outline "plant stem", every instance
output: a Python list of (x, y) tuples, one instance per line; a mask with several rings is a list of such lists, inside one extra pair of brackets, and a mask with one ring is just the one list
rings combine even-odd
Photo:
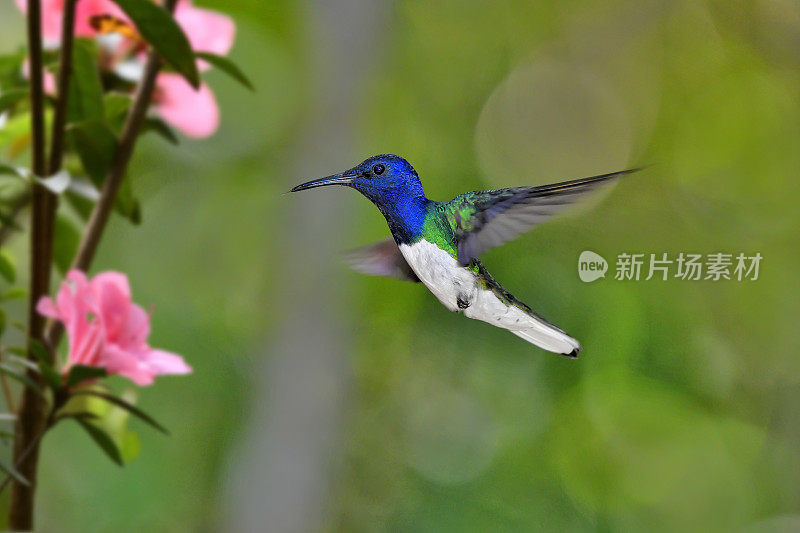
[(143, 76), (121, 134), (119, 143), (113, 159), (111, 167), (103, 183), (99, 198), (91, 214), (84, 234), (70, 268), (85, 270), (89, 267), (94, 257), (103, 232), (113, 209), (118, 190), (125, 177), (126, 171), (154, 90), (156, 77), (161, 65), (160, 57), (152, 50), (148, 56)]
[[(24, 451), (20, 455), (16, 460), (14, 468), (18, 470), (21, 464), (33, 451), (37, 449), (46, 432), (50, 430), (59, 420), (56, 416), (57, 411), (63, 407), (69, 399), (69, 393), (63, 388), (56, 392), (53, 405), (50, 410), (43, 428)], [(12, 480), (12, 476), (8, 475), (0, 485), (0, 494), (4, 489)]]
[[(30, 483), (29, 487), (13, 480), (9, 508), (9, 527), (13, 530), (31, 530), (33, 523), (33, 501), (36, 482), (36, 471), (38, 455), (38, 436), (44, 428), (46, 409), (44, 399), (30, 388), (26, 387), (23, 391), (15, 427), (13, 455), (15, 463), (19, 463), (19, 471)], [(40, 296), (48, 292), (50, 264), (45, 262), (48, 256), (46, 204), (48, 191), (34, 181), (31, 186), (32, 204), (30, 242), (30, 281), (28, 319), (29, 329), (29, 359), (36, 360), (31, 350), (31, 341), (42, 339), (44, 320), (36, 311), (36, 304)], [(39, 176), (46, 176), (42, 43), (41, 26), (41, 0), (28, 0), (27, 28), (30, 74), (32, 172)], [(28, 376), (41, 383), (41, 376), (29, 370)]]
[[(155, 51), (151, 50), (148, 55), (143, 75), (121, 133), (120, 140), (110, 168), (103, 183), (99, 198), (91, 214), (76, 254), (70, 268), (86, 271), (91, 264), (113, 208), (117, 193), (124, 178), (143, 122), (150, 104), (155, 85), (156, 78), (163, 62)], [(49, 346), (55, 348), (63, 335), (63, 327), (60, 322), (51, 321), (48, 325), (45, 337)], [(170, 13), (174, 11), (176, 0), (166, 0), (165, 7)]]
[[(110, 168), (71, 267), (86, 271), (91, 263), (113, 207), (120, 186), (123, 180), (155, 87), (156, 78), (162, 63), (155, 51), (149, 51), (142, 81), (138, 87), (131, 109), (128, 115)], [(44, 401), (29, 388), (25, 388), (18, 416), (14, 452), (15, 459), (21, 458), (19, 471), (32, 484), (28, 487), (16, 481), (12, 481), (9, 526), (15, 530), (31, 530), (33, 523), (33, 500), (40, 439), (47, 427)], [(50, 253), (42, 241), (52, 237), (52, 214), (55, 209), (44, 200), (46, 192), (37, 194), (41, 186), (34, 185), (32, 227), (31, 285), (29, 322), (31, 339), (40, 339), (43, 321), (36, 312), (35, 305), (41, 295), (47, 292), (47, 285), (41, 285), (42, 280), (49, 283)], [(32, 116), (39, 115), (41, 129), (39, 133), (40, 151), (36, 149), (36, 118), (32, 127), (34, 146), (34, 173), (44, 176), (41, 38), (40, 20), (41, 14), (40, 0), (28, 0), (28, 35), (32, 76)], [(50, 322), (44, 335), (45, 344), (53, 349), (57, 346), (64, 329), (57, 322)], [(63, 140), (53, 142), (59, 153), (51, 154), (51, 162), (60, 161), (63, 144)], [(164, 7), (173, 12), (176, 0), (167, 0)], [(58, 130), (54, 129), (56, 135), (63, 136), (63, 122)]]
[[(66, 0), (64, 6), (61, 47), (60, 52), (58, 76), (57, 98), (51, 132), (48, 175), (53, 175), (61, 169), (62, 164), (65, 139), (65, 132), (70, 84), (72, 72), (72, 61), (74, 38), (75, 14), (77, 0)], [(52, 263), (55, 215), (58, 205), (58, 196), (48, 192), (44, 209), (46, 241), (48, 247), (46, 261), (47, 266)]]

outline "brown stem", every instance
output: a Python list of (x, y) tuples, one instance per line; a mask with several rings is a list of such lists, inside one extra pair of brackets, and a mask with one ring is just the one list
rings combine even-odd
[[(151, 51), (148, 56), (142, 81), (139, 85), (130, 111), (128, 115), (110, 168), (72, 264), (73, 269), (87, 270), (93, 259), (101, 237), (109, 218), (119, 188), (123, 180), (140, 130), (150, 103), (161, 61), (155, 52)], [(15, 435), (14, 458), (23, 457), (19, 470), (30, 482), (30, 488), (14, 480), (12, 484), (9, 523), (11, 528), (17, 530), (30, 530), (33, 523), (33, 501), (40, 436), (47, 427), (44, 401), (29, 388), (24, 388)], [(35, 301), (48, 290), (34, 284), (34, 274), (41, 275), (42, 266), (41, 259), (50, 256), (35, 250), (42, 238), (53, 237), (47, 233), (53, 209), (35, 193), (43, 187), (34, 186), (32, 226), (32, 268), (31, 309), (29, 319), (31, 338), (41, 338), (42, 319), (35, 311)], [(32, 88), (32, 104), (36, 102), (33, 96), (38, 92), (41, 112), (41, 57), (40, 0), (28, 0), (30, 62), (33, 73), (38, 73), (38, 89)], [(44, 336), (45, 344), (55, 349), (64, 331), (57, 322), (50, 322)], [(44, 158), (41, 152), (39, 171), (34, 161), (34, 173), (44, 177)], [(164, 5), (170, 12), (174, 11), (176, 0), (167, 0)], [(36, 85), (36, 75), (31, 75), (31, 83)], [(34, 49), (38, 50), (38, 61), (35, 60)], [(50, 264), (46, 263), (46, 269), (49, 276)], [(34, 145), (37, 136), (34, 131)], [(63, 135), (63, 127), (58, 134)], [(43, 128), (41, 141), (43, 146)], [(34, 148), (34, 160), (37, 153)]]
[[(33, 440), (17, 459), (15, 466), (17, 469), (21, 466), (22, 462), (26, 460), (35, 449), (37, 449), (40, 442), (45, 433), (50, 428), (46, 427), (41, 431), (39, 432)], [(0, 494), (4, 490), (7, 485), (15, 479), (9, 475), (0, 484)]]
[[(33, 505), (38, 454), (37, 436), (43, 431), (46, 414), (46, 406), (43, 398), (27, 386), (23, 391), (15, 427), (13, 455), (15, 463), (19, 464), (18, 471), (30, 482), (28, 486), (13, 480), (9, 508), (9, 527), (13, 530), (31, 530), (33, 523)], [(40, 296), (48, 292), (50, 265), (47, 261), (49, 245), (47, 241), (47, 190), (34, 181), (31, 186), (32, 207), (31, 216), (30, 248), (31, 252), (28, 322), (29, 326), (29, 358), (35, 360), (35, 356), (30, 349), (31, 341), (42, 339), (44, 320), (36, 311), (36, 304)], [(32, 172), (38, 176), (46, 176), (42, 43), (41, 26), (41, 0), (28, 0), (27, 32), (30, 69), (31, 128)], [(41, 383), (41, 376), (29, 370), (28, 376)]]
[[(71, 264), (71, 268), (86, 271), (91, 264), (113, 208), (117, 193), (126, 173), (129, 162), (149, 106), (155, 86), (156, 79), (162, 63), (157, 53), (151, 49), (148, 55), (142, 79), (138, 87), (133, 103), (126, 119), (112, 163), (103, 183), (99, 198), (91, 214), (77, 252)], [(56, 348), (63, 334), (63, 327), (60, 322), (51, 321), (48, 325), (45, 337), (49, 346)], [(166, 0), (165, 7), (168, 11), (173, 12), (177, 0)]]
[[(40, 443), (46, 432), (52, 428), (59, 420), (56, 416), (57, 411), (66, 404), (70, 397), (69, 392), (63, 388), (56, 392), (53, 405), (47, 417), (43, 428), (23, 452), (16, 459), (14, 466), (15, 469), (19, 470), (20, 466), (28, 457), (32, 453), (38, 449)], [(4, 489), (12, 480), (12, 476), (8, 475), (0, 485), (0, 494)]]
[(117, 193), (125, 175), (138, 135), (147, 112), (155, 85), (155, 80), (161, 65), (161, 60), (155, 52), (151, 51), (148, 56), (143, 78), (138, 88), (132, 107), (122, 131), (119, 143), (113, 159), (111, 168), (106, 176), (97, 202), (88, 221), (86, 229), (71, 267), (76, 269), (85, 270), (89, 267), (94, 257), (101, 237), (113, 208)]
[[(61, 169), (63, 158), (69, 91), (72, 72), (72, 61), (74, 38), (75, 12), (77, 0), (66, 0), (64, 7), (62, 33), (62, 37), (58, 75), (57, 99), (54, 114), (51, 132), (48, 175), (53, 175)], [(45, 242), (49, 244), (44, 264), (51, 265), (52, 261), (55, 215), (58, 205), (58, 198), (55, 194), (47, 193), (44, 211), (45, 225)]]

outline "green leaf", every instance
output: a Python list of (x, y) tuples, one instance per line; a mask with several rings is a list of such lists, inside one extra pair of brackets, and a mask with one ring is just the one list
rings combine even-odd
[(115, 210), (121, 215), (126, 218), (135, 225), (141, 224), (141, 207), (139, 201), (135, 198), (129, 177), (125, 177), (119, 188), (115, 204)]
[(25, 288), (21, 287), (12, 287), (0, 295), (0, 301), (20, 299), (27, 297), (28, 292)]
[(112, 163), (117, 146), (117, 138), (108, 124), (101, 120), (89, 120), (72, 126), (68, 129), (74, 148), (78, 153), (85, 170), (97, 187), (101, 187), (107, 173)]
[(14, 283), (16, 279), (16, 271), (15, 262), (9, 251), (5, 249), (0, 249), (0, 276), (10, 283)]
[(0, 174), (4, 174), (11, 175), (18, 177), (26, 181), (29, 181), (32, 174), (29, 170), (22, 167), (18, 167), (13, 165), (4, 164), (0, 164)]
[(81, 235), (80, 231), (72, 220), (58, 211), (55, 222), (55, 228), (53, 246), (53, 257), (55, 265), (59, 272), (64, 275), (69, 269), (80, 241)]
[(92, 181), (87, 178), (74, 178), (71, 182), (65, 197), (75, 211), (84, 222), (88, 220), (94, 205), (99, 197), (99, 191)]
[[(67, 387), (72, 387), (88, 380), (106, 377), (108, 374), (106, 369), (102, 367), (83, 365), (73, 365), (70, 369), (66, 383)], [(78, 392), (81, 394), (88, 394), (90, 390), (88, 390)]]
[(38, 361), (42, 361), (46, 363), (46, 364), (50, 364), (51, 358), (50, 352), (45, 345), (41, 342), (35, 339), (30, 339), (30, 348), (33, 353), (36, 357)]
[(0, 335), (1, 337), (4, 332), (7, 324), (7, 318), (6, 313), (2, 307), (0, 307)]
[(55, 194), (62, 194), (67, 188), (71, 180), (71, 176), (66, 170), (62, 170), (50, 176), (44, 177), (40, 177), (35, 175), (27, 168), (4, 164), (0, 164), (0, 174), (6, 174), (16, 176), (28, 182), (33, 180), (42, 185)]
[(14, 89), (3, 92), (0, 96), (0, 114), (11, 108), (29, 95), (29, 90), (25, 87), (20, 89)]
[(126, 115), (132, 103), (132, 98), (127, 94), (119, 92), (108, 92), (104, 98), (105, 116), (109, 121)]
[(137, 433), (133, 431), (126, 431), (122, 437), (121, 448), (121, 454), (125, 463), (129, 463), (139, 456), (141, 449), (141, 443)]
[(79, 417), (72, 415), (64, 416), (66, 417), (73, 418), (77, 423), (83, 427), (93, 440), (107, 455), (110, 459), (120, 466), (124, 465), (122, 457), (118, 448), (111, 438), (102, 430), (92, 423), (87, 421), (83, 417)]
[(29, 143), (30, 129), (31, 120), (30, 117), (30, 112), (26, 110), (15, 114), (8, 119), (0, 130), (0, 146), (16, 146), (15, 151), (19, 151)]
[(150, 0), (113, 0), (117, 5), (127, 14), (134, 23), (138, 31), (146, 41), (196, 89), (201, 85), (193, 52), (188, 39), (170, 13)]
[(66, 419), (73, 418), (71, 419), (94, 420), (99, 420), (100, 418), (96, 413), (88, 412), (69, 412), (71, 413), (60, 414), (55, 417), (56, 422)]
[(15, 52), (4, 54), (0, 57), (0, 88), (14, 87), (19, 81), (23, 62), (27, 55), (25, 48), (20, 46)]
[(5, 351), (19, 356), (24, 358), (27, 357), (27, 349), (24, 347), (14, 346), (16, 347), (11, 347), (5, 348)]
[(48, 361), (39, 360), (38, 365), (39, 370), (49, 386), (54, 392), (60, 389), (62, 385), (62, 377), (53, 367)]
[(0, 362), (0, 371), (15, 380), (30, 388), (41, 395), (43, 392), (37, 383), (34, 381), (24, 372), (14, 368), (3, 362)]
[(29, 481), (20, 473), (16, 469), (13, 465), (7, 464), (3, 462), (0, 462), (0, 470), (2, 470), (22, 484), (26, 486), (30, 486)]
[(131, 97), (126, 94), (118, 92), (110, 92), (105, 95), (104, 105), (105, 107), (105, 116), (107, 121), (118, 135), (124, 124), (127, 113), (132, 103)]
[(8, 353), (4, 358), (7, 362), (16, 364), (26, 368), (32, 370), (37, 373), (41, 372), (40, 371), (39, 366), (33, 361), (29, 360), (25, 357), (14, 354)]
[(62, 384), (62, 379), (59, 373), (52, 366), (50, 353), (43, 343), (35, 339), (30, 339), (30, 346), (31, 350), (36, 357), (38, 363), (35, 367), (45, 379), (47, 383), (53, 391), (60, 389)]
[(91, 389), (77, 391), (75, 394), (89, 395), (103, 399), (131, 413), (158, 430), (166, 434), (169, 434), (168, 430), (156, 421), (149, 415), (130, 403), (122, 399), (107, 393)]
[(143, 133), (152, 132), (165, 139), (175, 145), (179, 144), (178, 138), (172, 129), (160, 118), (151, 116), (146, 118), (142, 126), (141, 132)]
[(196, 52), (195, 56), (200, 59), (204, 60), (211, 64), (237, 81), (250, 90), (255, 91), (254, 87), (249, 79), (241, 70), (237, 65), (227, 58), (219, 55), (208, 52)]
[(22, 229), (12, 217), (8, 214), (0, 212), (0, 223), (16, 231), (20, 231)]
[(95, 42), (85, 39), (76, 39), (74, 43), (73, 56), (73, 70), (70, 83), (67, 111), (67, 119), (70, 124), (91, 119), (102, 119), (105, 115), (104, 108), (103, 89), (97, 65), (97, 54)]
[(60, 375), (53, 367), (42, 362), (39, 363), (41, 373), (48, 385), (54, 392), (59, 390), (62, 385), (62, 379)]

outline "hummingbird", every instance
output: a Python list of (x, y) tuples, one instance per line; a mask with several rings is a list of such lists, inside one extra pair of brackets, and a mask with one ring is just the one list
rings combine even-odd
[(319, 187), (337, 185), (353, 188), (372, 201), (386, 219), (392, 238), (354, 250), (349, 255), (351, 266), (364, 273), (423, 283), (447, 309), (504, 329), (545, 350), (573, 358), (578, 356), (581, 346), (577, 340), (538, 314), (495, 281), (478, 258), (483, 252), (508, 241), (545, 221), (596, 189), (638, 169), (631, 169), (547, 185), (467, 192), (445, 202), (434, 201), (427, 198), (417, 172), (404, 158), (389, 153), (371, 157), (343, 172), (297, 185), (289, 191), (296, 192)]

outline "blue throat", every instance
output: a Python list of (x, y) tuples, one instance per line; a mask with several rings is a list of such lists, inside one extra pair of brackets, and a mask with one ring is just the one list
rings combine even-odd
[(424, 197), (418, 198), (406, 198), (389, 206), (384, 207), (377, 205), (386, 219), (391, 232), (397, 244), (411, 244), (418, 241), (421, 237), (422, 233), (422, 229), (426, 218), (430, 201)]
[(383, 191), (377, 195), (371, 195), (364, 191), (382, 213), (397, 244), (410, 244), (419, 241), (431, 201), (423, 195), (410, 195), (408, 190), (401, 190)]

